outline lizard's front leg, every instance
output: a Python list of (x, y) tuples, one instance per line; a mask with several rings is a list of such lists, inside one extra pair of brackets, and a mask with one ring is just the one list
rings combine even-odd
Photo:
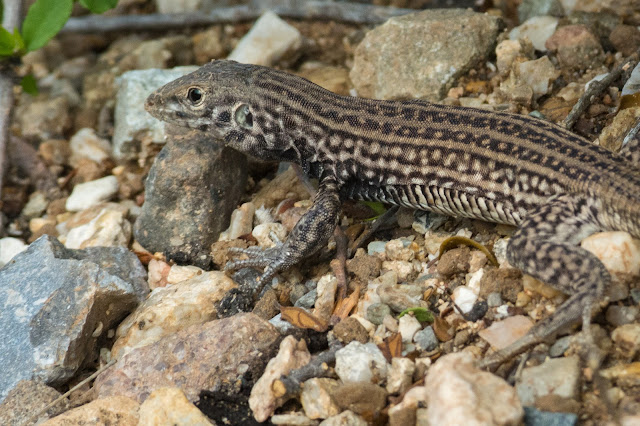
[(610, 275), (600, 260), (591, 253), (576, 245), (585, 237), (599, 230), (591, 213), (590, 200), (560, 196), (530, 215), (511, 239), (507, 248), (507, 256), (510, 263), (524, 272), (537, 278), (570, 296), (557, 310), (553, 315), (538, 323), (523, 337), (511, 345), (487, 357), (479, 364), (483, 367), (494, 367), (531, 347), (553, 336), (559, 331), (582, 320), (584, 333), (589, 337), (589, 327), (593, 308), (601, 298), (604, 288), (611, 280)]
[(328, 172), (321, 176), (319, 187), (314, 198), (313, 204), (297, 223), (283, 244), (266, 250), (261, 250), (254, 247), (247, 249), (230, 249), (230, 253), (244, 253), (250, 257), (246, 260), (231, 261), (225, 266), (225, 270), (234, 270), (246, 267), (259, 267), (265, 269), (260, 278), (258, 295), (264, 285), (268, 282), (279, 272), (289, 268), (315, 252), (326, 244), (336, 227), (341, 206), (338, 184), (334, 174)]

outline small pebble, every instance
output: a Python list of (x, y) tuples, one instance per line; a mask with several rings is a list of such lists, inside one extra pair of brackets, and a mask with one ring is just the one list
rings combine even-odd
[(452, 299), (463, 314), (467, 314), (473, 309), (474, 305), (478, 298), (478, 294), (466, 286), (459, 286), (455, 288), (451, 297)]
[(577, 424), (578, 418), (576, 414), (570, 413), (560, 413), (537, 410), (535, 407), (529, 406), (524, 407), (525, 412), (524, 423), (527, 426), (573, 426)]
[(607, 321), (611, 324), (615, 326), (619, 326), (630, 323), (634, 322), (640, 313), (640, 309), (636, 306), (626, 306), (610, 305), (607, 309), (605, 317)]
[(373, 323), (373, 324), (378, 325), (382, 324), (384, 319), (386, 315), (391, 315), (391, 308), (387, 305), (383, 303), (375, 303), (368, 306), (366, 313), (366, 319)]
[(297, 299), (294, 305), (294, 306), (303, 308), (307, 309), (311, 309), (315, 304), (315, 302), (317, 298), (317, 290), (313, 290), (308, 292), (301, 297)]
[(488, 305), (486, 301), (479, 301), (474, 304), (472, 309), (465, 315), (465, 319), (469, 321), (475, 322), (484, 317), (488, 310)]
[(562, 357), (569, 348), (572, 336), (565, 336), (556, 340), (556, 342), (550, 347), (549, 351), (549, 355), (553, 358)]
[(500, 292), (491, 292), (487, 297), (487, 303), (489, 307), (497, 307), (503, 304), (503, 301)]
[(438, 347), (439, 342), (435, 334), (432, 326), (428, 326), (423, 329), (415, 333), (413, 340), (417, 345), (421, 349), (425, 351), (432, 351)]
[(115, 176), (111, 175), (103, 178), (76, 185), (67, 200), (65, 206), (67, 211), (74, 212), (84, 210), (109, 199), (117, 193), (118, 189), (118, 182)]
[(403, 315), (399, 320), (399, 331), (402, 336), (402, 341), (406, 343), (411, 342), (414, 336), (418, 330), (423, 329), (420, 323), (413, 315)]

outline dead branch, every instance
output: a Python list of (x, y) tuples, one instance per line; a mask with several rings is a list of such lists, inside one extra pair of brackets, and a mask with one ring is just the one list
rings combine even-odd
[(77, 33), (105, 33), (135, 31), (164, 31), (227, 23), (236, 23), (254, 20), (261, 16), (265, 11), (270, 10), (284, 18), (307, 20), (331, 20), (348, 23), (361, 24), (379, 24), (392, 17), (417, 11), (411, 9), (377, 6), (345, 2), (339, 2), (308, 1), (304, 2), (278, 1), (255, 1), (248, 5), (213, 9), (210, 13), (164, 14), (106, 16), (91, 15), (83, 17), (70, 18), (62, 29), (60, 34)]

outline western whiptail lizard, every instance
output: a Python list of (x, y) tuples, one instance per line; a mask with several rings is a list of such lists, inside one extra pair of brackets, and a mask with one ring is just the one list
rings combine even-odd
[(207, 132), (241, 152), (266, 160), (289, 161), (300, 165), (307, 175), (320, 181), (312, 207), (299, 221), (283, 245), (264, 251), (254, 248), (246, 251), (251, 258), (229, 263), (230, 270), (248, 266), (265, 268), (261, 280), (267, 282), (278, 272), (290, 267), (325, 246), (337, 223), (342, 200), (350, 198), (377, 201), (451, 215), (519, 226), (508, 243), (508, 263), (570, 295), (551, 317), (537, 323), (526, 336), (489, 358), (484, 365), (499, 363), (582, 319), (583, 329), (588, 330), (593, 310), (611, 279), (603, 264), (592, 254), (577, 245), (584, 237), (601, 230), (621, 230), (640, 238), (640, 170), (630, 146), (624, 154), (614, 154), (554, 124), (528, 116), (415, 101), (385, 101), (339, 96), (299, 77), (268, 68), (225, 61), (215, 61), (159, 89), (148, 98), (146, 108), (155, 118)]

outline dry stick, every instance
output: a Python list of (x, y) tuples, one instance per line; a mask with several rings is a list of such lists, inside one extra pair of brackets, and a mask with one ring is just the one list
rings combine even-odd
[(113, 359), (110, 361), (91, 375), (77, 384), (64, 394), (59, 397), (55, 400), (50, 403), (45, 407), (27, 420), (21, 425), (24, 426), (29, 425), (35, 421), (43, 414), (48, 410), (56, 405), (69, 396), (70, 394), (98, 376), (100, 374), (117, 362)]
[(272, 390), (277, 398), (281, 398), (287, 400), (298, 395), (301, 390), (302, 383), (310, 378), (323, 377), (327, 376), (331, 371), (328, 364), (335, 363), (336, 351), (342, 348), (342, 344), (335, 344), (328, 349), (315, 356), (308, 364), (292, 371), (287, 376), (283, 375), (272, 383)]
[[(11, 112), (14, 103), (13, 84), (13, 73), (10, 64), (6, 63), (0, 69), (0, 202), (2, 199), (2, 190), (4, 179), (6, 160), (6, 151), (8, 143)], [(6, 0), (2, 3), (4, 4), (2, 26), (11, 33), (13, 33), (14, 28), (18, 28), (21, 15), (22, 4), (22, 0)]]
[(330, 20), (358, 24), (379, 24), (394, 16), (400, 16), (417, 10), (390, 7), (374, 6), (365, 4), (345, 3), (331, 3), (320, 1), (308, 1), (291, 4), (277, 4), (281, 2), (259, 2), (254, 6), (239, 6), (214, 9), (208, 13), (125, 15), (112, 17), (91, 15), (83, 17), (70, 18), (60, 33), (103, 33), (137, 31), (165, 31), (197, 26), (205, 26), (224, 23), (234, 23), (254, 20), (261, 16), (265, 11), (270, 10), (282, 17), (291, 19)]
[(592, 81), (589, 85), (589, 87), (574, 106), (564, 122), (564, 128), (571, 129), (579, 118), (586, 110), (596, 97), (602, 93), (605, 90), (624, 72), (635, 67), (638, 61), (639, 52), (636, 52), (628, 57), (627, 60), (620, 64), (605, 76), (602, 80), (596, 81)]

